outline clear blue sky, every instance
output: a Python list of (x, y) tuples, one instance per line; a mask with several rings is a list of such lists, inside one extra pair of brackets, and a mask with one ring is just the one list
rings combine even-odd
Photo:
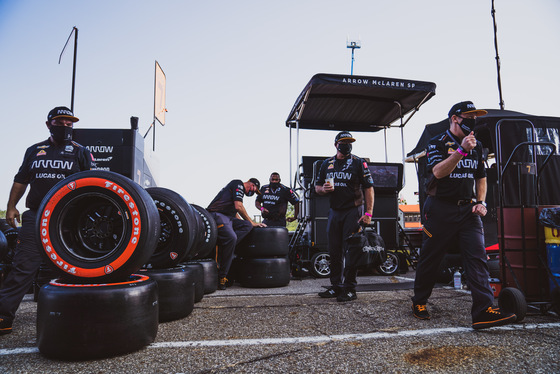
[[(350, 51), (346, 47), (346, 38), (361, 39), (362, 49), (356, 51), (354, 74), (430, 81), (437, 84), (436, 94), (405, 127), (405, 153), (414, 147), (425, 125), (442, 120), (454, 102), (470, 99), (481, 108), (499, 108), (490, 0), (399, 0), (334, 1), (330, 0), (243, 1), (131, 1), (0, 0), (0, 104), (3, 117), (0, 207), (5, 210), (10, 186), (27, 147), (48, 137), (44, 117), (53, 106), (70, 105), (72, 50), (67, 51), (60, 66), (57, 59), (73, 26), (79, 29), (75, 113), (81, 119), (77, 126), (88, 128), (128, 128), (130, 116), (139, 116), (142, 135), (152, 121), (154, 60), (158, 61), (167, 75), (167, 125), (158, 129), (157, 157), (159, 161), (158, 185), (175, 190), (191, 202), (205, 207), (219, 190), (232, 178), (246, 179), (255, 176), (265, 183), (271, 171), (278, 171), (289, 185), (289, 132), (284, 123), (295, 100), (311, 76), (317, 73), (350, 74)], [(506, 109), (540, 115), (559, 116), (558, 99), (560, 56), (560, 0), (496, 0), (499, 44)], [(308, 130), (301, 133), (300, 155), (333, 155), (334, 132)], [(383, 162), (383, 135), (356, 133), (355, 154)], [(415, 204), (417, 185), (413, 167), (407, 165), (407, 184), (401, 196)], [(390, 161), (400, 161), (400, 132), (388, 135), (391, 146)], [(255, 198), (246, 198), (246, 205), (253, 206)]]

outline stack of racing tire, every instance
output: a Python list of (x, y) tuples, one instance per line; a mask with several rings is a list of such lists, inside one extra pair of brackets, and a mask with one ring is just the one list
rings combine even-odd
[(5, 219), (0, 219), (0, 288), (1, 288), (8, 273), (12, 267), (12, 261), (17, 240), (18, 230), (12, 227), (7, 223)]
[(252, 231), (236, 246), (236, 255), (235, 264), (232, 277), (240, 283), (243, 287), (254, 288), (267, 288), (280, 287), (288, 285), (290, 281), (290, 262), (288, 257), (289, 247), (289, 237), (288, 230), (284, 227), (254, 227)]
[(41, 287), (38, 297), (37, 316), (37, 340), (39, 351), (48, 357), (75, 360), (109, 357), (135, 351), (155, 341), (159, 322), (181, 318), (192, 312), (196, 286), (196, 268), (178, 265), (181, 261), (195, 255), (199, 242), (201, 225), (193, 209), (180, 195), (163, 188), (144, 189), (128, 178), (112, 172), (93, 170), (74, 174), (60, 182), (47, 193), (37, 212), (38, 237), (44, 259), (59, 277)]

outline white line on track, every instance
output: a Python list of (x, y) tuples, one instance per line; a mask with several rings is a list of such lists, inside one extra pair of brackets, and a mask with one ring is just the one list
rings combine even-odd
[[(455, 334), (474, 333), (473, 328), (463, 327), (450, 327), (446, 328), (417, 330), (409, 330), (397, 332), (380, 332), (361, 334), (350, 334), (284, 338), (244, 339), (223, 340), (163, 342), (154, 343), (147, 346), (148, 349), (169, 348), (201, 347), (242, 346), (270, 344), (281, 344), (322, 343), (329, 342), (378, 339), (395, 338), (400, 338), (446, 334)], [(486, 330), (504, 330), (508, 331), (519, 330), (526, 330), (560, 328), (560, 323), (545, 323), (541, 324), (511, 325), (491, 328)], [(39, 353), (38, 348), (35, 347), (25, 348), (0, 349), (0, 356), (5, 356), (19, 354)]]

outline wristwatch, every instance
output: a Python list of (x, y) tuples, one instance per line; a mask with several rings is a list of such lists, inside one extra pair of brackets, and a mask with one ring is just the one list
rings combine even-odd
[(484, 201), (476, 201), (475, 205), (476, 204), (480, 204), (484, 206), (485, 207), (487, 207), (487, 203)]

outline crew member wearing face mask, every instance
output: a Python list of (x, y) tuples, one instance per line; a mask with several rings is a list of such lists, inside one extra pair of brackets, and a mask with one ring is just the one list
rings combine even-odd
[(426, 305), (436, 281), (439, 266), (450, 243), (459, 242), (467, 283), (471, 292), (473, 303), (471, 311), (473, 329), (479, 329), (511, 323), (516, 320), (515, 314), (502, 312), (492, 308), (494, 300), (493, 292), (490, 287), (481, 217), (486, 215), (487, 211), (485, 202), (487, 186), (481, 143), (476, 140), (474, 133), (475, 118), (488, 114), (485, 110), (477, 110), (471, 101), (465, 101), (454, 105), (448, 113), (450, 129), (429, 141), (426, 154), (429, 177), (426, 188), (427, 197), (423, 209), (424, 219), (424, 238), (416, 273), (412, 310), (415, 317), (421, 319), (429, 319), (430, 315)]
[[(264, 185), (261, 189), (262, 194), (257, 196), (255, 204), (256, 208), (262, 212), (263, 222), (268, 226), (277, 226), (286, 227), (286, 223), (295, 221), (299, 214), (299, 198), (293, 190), (279, 182), (281, 182), (280, 176), (277, 172), (273, 172), (270, 177), (268, 185)], [(294, 216), (286, 218), (288, 203), (291, 203), (294, 207)]]
[(42, 260), (39, 252), (41, 248), (36, 239), (35, 220), (38, 208), (43, 198), (50, 189), (57, 183), (73, 173), (90, 169), (95, 166), (91, 153), (84, 147), (72, 141), (72, 134), (73, 124), (78, 121), (71, 110), (65, 107), (56, 107), (48, 113), (46, 125), (52, 135), (46, 140), (29, 147), (25, 154), (23, 162), (14, 180), (9, 197), (6, 214), (6, 222), (16, 228), (16, 222), (20, 222), (20, 214), (16, 206), (25, 193), (28, 185), (30, 189), (26, 199), (26, 206), (29, 210), (22, 214), (22, 225), (18, 235), (18, 243), (13, 261), (13, 267), (6, 280), (4, 286), (0, 291), (0, 335), (10, 333), (12, 329), (12, 322), (23, 297), (31, 285)]
[(355, 288), (357, 284), (357, 265), (343, 260), (348, 249), (345, 239), (359, 230), (360, 223), (369, 224), (372, 218), (374, 199), (373, 180), (366, 162), (362, 159), (351, 154), (352, 144), (355, 140), (348, 131), (338, 133), (335, 139), (336, 155), (325, 160), (321, 165), (318, 178), (315, 185), (315, 191), (320, 195), (329, 195), (330, 205), (327, 230), (330, 261), (330, 274), (331, 287), (318, 294), (324, 298), (336, 298), (340, 303), (357, 299)]
[(212, 214), (216, 222), (218, 230), (217, 248), (218, 278), (218, 289), (225, 290), (228, 283), (227, 277), (233, 258), (235, 247), (255, 226), (262, 227), (267, 227), (262, 223), (257, 223), (252, 220), (246, 210), (243, 204), (244, 195), (251, 196), (256, 193), (260, 195), (260, 182), (255, 178), (251, 178), (245, 182), (238, 180), (233, 180), (226, 185), (216, 196), (207, 208), (208, 212)]

